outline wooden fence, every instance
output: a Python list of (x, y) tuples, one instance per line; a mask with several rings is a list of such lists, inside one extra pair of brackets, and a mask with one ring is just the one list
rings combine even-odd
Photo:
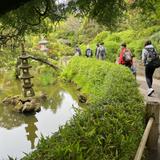
[(158, 102), (147, 102), (146, 107), (146, 115), (147, 125), (143, 135), (137, 151), (135, 156), (134, 160), (141, 160), (145, 147), (147, 147), (148, 153), (148, 159), (151, 160), (160, 160), (160, 149), (158, 141), (159, 140), (160, 128), (160, 103)]

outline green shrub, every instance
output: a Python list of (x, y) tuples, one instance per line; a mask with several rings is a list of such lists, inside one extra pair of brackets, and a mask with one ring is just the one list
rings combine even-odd
[(50, 50), (49, 54), (52, 54), (58, 57), (66, 56), (71, 55), (73, 55), (73, 51), (74, 53), (73, 48), (70, 47), (64, 44), (57, 42), (53, 42), (55, 43), (50, 43)]
[(138, 31), (139, 37), (146, 37), (147, 38), (156, 32), (160, 31), (160, 27), (158, 26), (154, 26), (144, 29), (142, 29), (139, 33)]
[(144, 39), (140, 39), (138, 40), (132, 41), (132, 42), (128, 44), (128, 46), (131, 50), (134, 55), (138, 58), (140, 59), (141, 57), (142, 50), (144, 46)]
[(36, 150), (31, 154), (23, 158), (23, 160), (63, 160), (61, 159), (70, 160), (126, 160), (133, 159), (135, 153), (142, 135), (143, 129), (144, 106), (142, 98), (138, 91), (136, 82), (129, 70), (123, 66), (110, 63), (103, 61), (98, 61), (94, 59), (89, 59), (81, 57), (74, 57), (70, 62), (68, 66), (63, 72), (62, 77), (66, 80), (71, 80), (79, 86), (82, 87), (82, 92), (88, 96), (88, 102), (89, 106), (83, 109), (78, 110), (76, 116), (56, 133), (52, 137), (42, 138)]
[(8, 49), (4, 49), (6, 50), (0, 51), (1, 58), (0, 61), (0, 67), (2, 68), (3, 67), (8, 68), (15, 67), (17, 58), (20, 53), (19, 53), (16, 51), (11, 51)]
[(157, 32), (150, 36), (150, 38), (153, 43), (153, 44), (156, 48), (159, 54), (160, 52), (160, 42), (159, 44), (160, 40), (160, 31)]
[(100, 32), (94, 39), (93, 42), (98, 43), (103, 42), (104, 39), (107, 38), (108, 34), (109, 36), (109, 32), (105, 31)]
[(120, 38), (121, 38), (122, 42), (130, 43), (131, 42), (135, 40), (136, 38), (137, 40), (137, 36), (138, 36), (136, 32), (133, 30), (127, 30), (125, 31), (124, 31), (117, 33)]
[(36, 75), (38, 75), (33, 79), (33, 83), (36, 83), (37, 86), (45, 86), (50, 85), (54, 83), (55, 83), (55, 82), (57, 78), (57, 72), (52, 68), (45, 65), (42, 65), (37, 67), (35, 72), (37, 72), (33, 74)]
[(109, 35), (105, 40), (106, 41), (110, 41), (119, 42), (117, 43), (122, 42), (122, 40), (120, 36), (116, 33), (113, 33)]
[(112, 61), (110, 62), (115, 62), (116, 60), (117, 54), (120, 47), (119, 43), (118, 43), (114, 41), (108, 41), (104, 40), (104, 42), (107, 52), (107, 60)]

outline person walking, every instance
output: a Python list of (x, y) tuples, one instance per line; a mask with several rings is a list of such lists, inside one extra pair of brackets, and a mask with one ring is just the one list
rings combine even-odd
[(153, 81), (153, 76), (154, 72), (157, 67), (157, 66), (154, 65), (154, 61), (158, 55), (156, 51), (156, 50), (152, 44), (152, 43), (149, 39), (147, 42), (146, 40), (144, 47), (142, 51), (142, 62), (144, 63), (145, 69), (145, 74), (146, 82), (148, 86), (148, 96), (151, 96), (153, 94), (154, 90), (152, 87)]
[(96, 46), (95, 55), (96, 59), (99, 59), (99, 46), (100, 46), (98, 42)]
[(75, 56), (81, 56), (82, 52), (81, 54), (81, 50), (78, 45), (76, 45), (75, 52)]
[(103, 60), (107, 59), (106, 58), (106, 48), (104, 47), (104, 43), (103, 42), (101, 43), (100, 44), (97, 51), (98, 57), (98, 59)]
[(86, 53), (86, 57), (88, 57), (88, 58), (93, 56), (91, 48), (90, 49), (89, 45), (87, 45), (87, 48), (85, 52)]
[(128, 50), (126, 43), (122, 43), (121, 46), (121, 51), (119, 55), (118, 65), (119, 64), (124, 65), (129, 68), (135, 77), (136, 77), (136, 69), (134, 65), (133, 64), (133, 56), (130, 50), (129, 48)]

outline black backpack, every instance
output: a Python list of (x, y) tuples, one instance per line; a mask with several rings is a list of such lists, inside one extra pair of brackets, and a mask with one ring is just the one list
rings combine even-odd
[(87, 57), (91, 57), (92, 55), (92, 50), (91, 49), (87, 49), (86, 51), (86, 55)]
[(149, 63), (155, 59), (156, 59), (157, 55), (157, 53), (155, 49), (153, 48), (145, 48), (147, 51), (148, 52), (147, 57), (147, 62)]
[(148, 51), (147, 60), (148, 65), (153, 67), (156, 68), (160, 67), (160, 59), (155, 49), (153, 48), (144, 48)]

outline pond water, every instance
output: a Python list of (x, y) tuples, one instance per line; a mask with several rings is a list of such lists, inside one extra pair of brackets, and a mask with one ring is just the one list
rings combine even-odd
[[(11, 106), (5, 106), (1, 104), (0, 107), (0, 160), (4, 160), (8, 159), (8, 155), (14, 158), (18, 158), (19, 159), (23, 157), (24, 153), (28, 153), (34, 150), (41, 136), (51, 136), (54, 132), (58, 131), (59, 127), (65, 124), (68, 120), (72, 118), (75, 113), (74, 108), (78, 108), (78, 105), (75, 94), (77, 92), (72, 87), (60, 84), (54, 84), (56, 85), (51, 85), (47, 87), (41, 87), (35, 86), (36, 93), (39, 91), (47, 93), (48, 99), (46, 103), (41, 106), (41, 111), (38, 113), (30, 115), (25, 115), (20, 113), (16, 113)], [(1, 77), (0, 82), (0, 100), (7, 96), (12, 96), (21, 94), (21, 86), (19, 81), (12, 80), (12, 78), (6, 78), (5, 74), (0, 74)]]

